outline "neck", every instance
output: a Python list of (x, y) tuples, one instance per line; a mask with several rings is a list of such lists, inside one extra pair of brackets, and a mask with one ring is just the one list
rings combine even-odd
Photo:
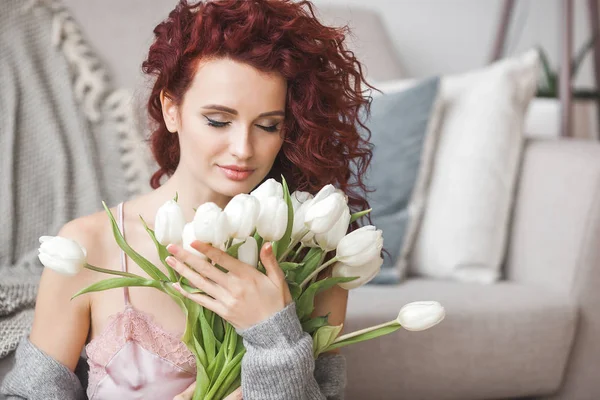
[(195, 213), (194, 208), (198, 208), (202, 204), (208, 202), (213, 202), (223, 209), (232, 198), (215, 192), (214, 192), (192, 177), (185, 177), (186, 173), (178, 169), (162, 186), (138, 199), (131, 202), (135, 209), (139, 210), (137, 213), (142, 215), (149, 226), (153, 227), (156, 213), (159, 207), (169, 200), (174, 199), (177, 193), (178, 199), (177, 201), (183, 211), (185, 220), (189, 222), (193, 219)]

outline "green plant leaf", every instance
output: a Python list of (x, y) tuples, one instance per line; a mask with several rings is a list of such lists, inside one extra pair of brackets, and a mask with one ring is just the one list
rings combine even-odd
[(283, 236), (279, 241), (275, 242), (273, 250), (277, 260), (279, 260), (290, 244), (291, 240), (291, 236), (293, 227), (294, 215), (293, 207), (289, 190), (287, 183), (283, 175), (282, 176), (282, 181), (284, 200), (287, 204), (288, 214), (287, 225), (286, 230)]
[(298, 317), (300, 318), (301, 322), (304, 322), (309, 315), (314, 311), (314, 298), (317, 294), (338, 284), (353, 281), (358, 277), (335, 277), (333, 278), (329, 278), (323, 279), (312, 284), (306, 288), (299, 298), (297, 304)]
[(356, 336), (339, 342), (333, 343), (323, 350), (323, 352), (329, 351), (352, 344), (361, 342), (373, 339), (382, 336), (389, 334), (396, 331), (402, 327), (399, 324), (397, 325), (383, 327), (379, 329)]
[(302, 293), (302, 289), (299, 284), (298, 284), (295, 282), (287, 282), (288, 284), (289, 289), (293, 299), (295, 302), (300, 297)]
[(330, 314), (329, 312), (326, 316), (321, 316), (310, 319), (302, 323), (302, 327), (303, 331), (308, 333), (311, 334), (321, 327), (328, 325), (328, 318)]
[(104, 208), (108, 215), (111, 222), (114, 237), (117, 243), (122, 250), (153, 279), (161, 281), (168, 281), (168, 279), (164, 273), (149, 261), (133, 250), (125, 240), (110, 210), (107, 206), (105, 202), (102, 202)]
[(333, 326), (327, 325), (320, 328), (313, 334), (313, 355), (315, 359), (337, 338), (343, 326), (343, 324), (337, 326)]
[(127, 272), (118, 270), (111, 270), (98, 267), (86, 263), (85, 268), (98, 272), (112, 275), (116, 275), (126, 277), (144, 279), (148, 279), (141, 276)]
[(303, 263), (283, 262), (281, 263), (279, 263), (279, 265), (283, 271), (287, 271), (294, 270), (298, 268), (300, 268), (304, 266), (304, 263)]
[(147, 224), (141, 215), (139, 215), (145, 229), (151, 238), (154, 243), (158, 253), (160, 261), (166, 268), (169, 274), (170, 282), (177, 282), (179, 278), (179, 274), (175, 271), (167, 264), (165, 260), (170, 254), (164, 245), (160, 244), (156, 238), (153, 230), (149, 228)]
[(351, 224), (357, 220), (365, 215), (366, 215), (372, 211), (372, 209), (368, 209), (368, 210), (361, 211), (353, 214), (351, 216), (350, 224)]
[(226, 253), (233, 257), (237, 259), (238, 257), (238, 253), (239, 247), (243, 245), (246, 242), (244, 241), (245, 242), (236, 243), (236, 244), (231, 246), (227, 249)]
[(136, 286), (141, 287), (154, 287), (162, 291), (162, 288), (159, 281), (143, 278), (121, 277), (119, 278), (112, 278), (103, 280), (95, 283), (79, 291), (71, 297), (71, 300), (81, 295), (86, 293), (102, 291), (115, 288)]
[(234, 357), (230, 362), (225, 365), (215, 382), (211, 384), (211, 388), (206, 396), (205, 400), (222, 399), (218, 396), (218, 392), (226, 390), (241, 371), (241, 361), (245, 352), (241, 352)]
[[(210, 380), (207, 371), (206, 360), (206, 356), (203, 349), (198, 340), (194, 335), (193, 340), (195, 346), (197, 358), (197, 383), (193, 399), (203, 399), (205, 394), (208, 392), (210, 385)], [(204, 359), (200, 357), (202, 355)]]
[(206, 317), (203, 306), (201, 309), (199, 312), (199, 318), (200, 330), (203, 342), (204, 348), (207, 358), (207, 362), (210, 364), (216, 356), (216, 340), (210, 324)]
[(324, 252), (321, 248), (315, 247), (316, 248), (311, 248), (305, 257), (302, 263), (304, 264), (302, 268), (296, 271), (296, 283), (300, 284), (302, 282), (318, 268)]

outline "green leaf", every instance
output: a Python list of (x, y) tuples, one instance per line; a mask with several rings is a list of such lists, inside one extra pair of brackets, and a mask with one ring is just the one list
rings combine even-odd
[(229, 247), (226, 252), (229, 255), (237, 259), (238, 257), (238, 253), (239, 247), (243, 245), (246, 242), (244, 241), (245, 242), (236, 243), (236, 244)]
[(298, 283), (294, 282), (288, 282), (288, 286), (293, 299), (295, 301), (300, 297), (302, 293), (302, 289)]
[(303, 331), (308, 333), (311, 334), (321, 327), (328, 325), (328, 318), (330, 314), (329, 312), (326, 316), (321, 316), (310, 319), (302, 323), (302, 327)]
[(293, 227), (294, 215), (293, 207), (289, 190), (287, 183), (283, 175), (282, 176), (282, 184), (283, 188), (284, 200), (286, 202), (288, 210), (288, 217), (286, 230), (282, 238), (274, 244), (274, 249), (277, 261), (279, 260), (290, 244), (291, 240), (291, 236)]
[(103, 280), (95, 283), (79, 291), (71, 297), (71, 300), (81, 295), (86, 293), (102, 291), (115, 288), (136, 286), (141, 287), (154, 287), (162, 291), (162, 289), (159, 282), (155, 280), (143, 278), (121, 277), (119, 278), (112, 278)]
[(153, 230), (149, 228), (147, 224), (141, 215), (139, 215), (145, 229), (151, 238), (154, 243), (158, 253), (159, 258), (162, 263), (166, 268), (169, 274), (170, 282), (177, 282), (179, 278), (178, 273), (171, 268), (166, 262), (165, 260), (170, 254), (164, 245), (160, 244), (156, 238)]
[(296, 269), (304, 266), (304, 263), (303, 263), (283, 262), (278, 264), (280, 265), (280, 266), (283, 271), (295, 270)]
[(399, 325), (386, 326), (373, 331), (362, 334), (348, 339), (333, 343), (322, 351), (325, 352), (349, 345), (369, 340), (392, 333), (396, 331), (401, 328), (401, 325), (397, 324)]
[(214, 315), (214, 321), (212, 321), (212, 327), (216, 340), (222, 344), (225, 339), (224, 338), (225, 334), (224, 329), (224, 323), (225, 323), (221, 317), (215, 313), (213, 313)]
[(126, 277), (144, 279), (148, 279), (141, 276), (127, 272), (118, 270), (111, 270), (98, 267), (86, 263), (85, 268), (98, 272), (104, 273), (112, 275), (116, 275)]
[(353, 214), (351, 216), (350, 224), (351, 224), (357, 220), (365, 215), (366, 215), (372, 211), (372, 209), (368, 209), (368, 210), (361, 211)]
[(111, 222), (114, 237), (117, 243), (122, 250), (151, 277), (156, 280), (168, 281), (168, 279), (164, 273), (149, 261), (133, 250), (125, 240), (110, 210), (104, 202), (102, 202), (104, 208), (107, 213)]
[(245, 352), (241, 352), (234, 357), (222, 370), (218, 377), (211, 386), (211, 388), (206, 397), (205, 400), (221, 399), (218, 392), (224, 392), (237, 377), (241, 371), (241, 361)]
[(226, 360), (226, 349), (223, 345), (217, 355), (209, 365), (207, 371), (209, 377), (211, 382), (215, 380), (225, 364)]
[(306, 317), (310, 316), (314, 309), (314, 298), (317, 294), (338, 284), (352, 281), (358, 278), (356, 277), (336, 277), (334, 278), (327, 278), (316, 282), (306, 288), (298, 300), (297, 305), (298, 316), (301, 320), (302, 323)]
[(327, 325), (320, 328), (314, 333), (313, 338), (313, 355), (315, 359), (337, 338), (343, 326), (343, 324), (336, 326), (331, 326)]
[[(210, 381), (208, 376), (206, 362), (206, 356), (197, 338), (196, 339), (195, 335), (193, 339), (196, 351), (195, 353), (197, 357), (197, 385), (194, 394), (194, 399), (203, 399), (205, 394), (208, 392), (209, 388)], [(202, 397), (196, 397), (197, 395)]]
[(207, 319), (204, 311), (204, 307), (202, 307), (199, 313), (199, 319), (200, 329), (203, 341), (204, 347), (207, 357), (207, 362), (210, 364), (216, 356), (216, 340), (210, 324)]
[(300, 284), (320, 266), (324, 254), (324, 250), (316, 247), (311, 249), (305, 257), (303, 261), (304, 266), (299, 270), (297, 270), (296, 278), (296, 282)]

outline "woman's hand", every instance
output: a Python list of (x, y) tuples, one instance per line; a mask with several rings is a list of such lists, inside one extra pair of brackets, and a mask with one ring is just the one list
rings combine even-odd
[(237, 329), (243, 330), (266, 320), (292, 302), (292, 298), (284, 274), (276, 260), (271, 243), (266, 243), (261, 249), (260, 258), (266, 270), (266, 274), (261, 273), (255, 268), (236, 259), (221, 250), (199, 241), (193, 241), (191, 246), (228, 271), (228, 274), (222, 271), (207, 261), (191, 253), (176, 245), (170, 245), (166, 248), (173, 256), (167, 257), (167, 263), (190, 282), (194, 286), (206, 293), (204, 294), (191, 294), (180, 288), (178, 284), (173, 285), (181, 294), (199, 304), (213, 311), (229, 322)]
[[(173, 400), (190, 400), (193, 398), (193, 394), (196, 386), (196, 382), (194, 382), (183, 392), (173, 398)], [(243, 400), (242, 394), (242, 390), (240, 386), (238, 389), (237, 389), (225, 398), (222, 400)]]

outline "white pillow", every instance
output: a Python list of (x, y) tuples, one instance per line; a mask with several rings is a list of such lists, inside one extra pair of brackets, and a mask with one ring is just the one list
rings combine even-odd
[(442, 119), (423, 218), (413, 247), (409, 248), (399, 267), (404, 269), (408, 258), (411, 274), (436, 278), (485, 283), (491, 283), (499, 279), (501, 266), (504, 256), (513, 196), (523, 144), (523, 125), (527, 108), (535, 92), (539, 66), (538, 54), (534, 49), (519, 57), (503, 60), (483, 69), (460, 75), (443, 77), (441, 83)]

